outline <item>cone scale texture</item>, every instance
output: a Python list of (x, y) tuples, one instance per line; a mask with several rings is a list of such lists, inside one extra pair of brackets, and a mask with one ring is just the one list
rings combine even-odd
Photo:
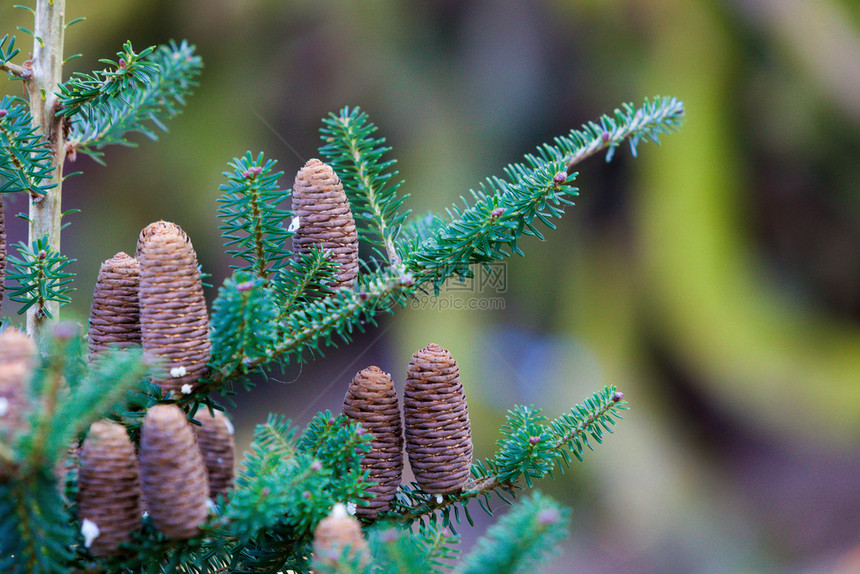
[(149, 409), (142, 424), (139, 458), (144, 503), (157, 529), (170, 539), (188, 539), (200, 533), (200, 525), (207, 519), (209, 489), (206, 466), (196, 440), (195, 434), (181, 409), (175, 405), (159, 404)]
[(232, 487), (234, 472), (235, 447), (233, 426), (222, 411), (214, 411), (214, 416), (203, 406), (194, 417), (202, 425), (193, 427), (197, 434), (198, 444), (208, 471), (209, 489), (209, 497), (214, 500), (219, 496), (225, 496)]
[(468, 483), (472, 458), (472, 446), (470, 425), (466, 400), (456, 363), (448, 351), (434, 343), (414, 353), (408, 366), (404, 394), (404, 416), (406, 448), (416, 481), (425, 492), (433, 494), (448, 494), (460, 491)]
[(129, 540), (132, 532), (139, 528), (142, 513), (139, 471), (134, 448), (124, 427), (116, 423), (108, 421), (100, 421), (93, 424), (79, 451), (78, 514), (80, 521), (89, 520), (98, 528), (98, 534), (88, 547), (93, 554), (103, 556), (119, 553), (119, 544)]
[(139, 296), (140, 280), (140, 268), (139, 261), (121, 252), (101, 264), (94, 292), (89, 319), (89, 336), (88, 347), (90, 361), (99, 352), (111, 346), (118, 347), (141, 345)]
[(376, 483), (367, 490), (377, 496), (367, 499), (368, 506), (357, 506), (356, 515), (368, 518), (376, 518), (380, 513), (388, 510), (401, 481), (403, 466), (403, 439), (401, 415), (398, 400), (390, 374), (384, 372), (376, 366), (371, 366), (357, 373), (350, 384), (344, 402), (343, 412), (351, 419), (361, 423), (363, 429), (370, 433), (372, 437), (370, 451), (366, 453), (362, 461), (361, 468), (369, 473), (369, 480)]
[(168, 373), (166, 377), (155, 381), (165, 393), (169, 391), (186, 394), (193, 391), (199, 386), (198, 379), (206, 375), (211, 348), (208, 315), (202, 287), (196, 254), (188, 237), (176, 224), (160, 221), (149, 225), (139, 234), (137, 259), (140, 265), (140, 310), (141, 340), (145, 352), (162, 360)]
[(352, 286), (358, 274), (358, 243), (356, 227), (342, 183), (331, 167), (317, 159), (311, 159), (299, 171), (296, 177), (292, 194), (292, 209), (299, 222), (298, 227), (293, 238), (293, 251), (297, 254), (307, 254), (313, 245), (321, 246), (331, 254), (331, 259), (340, 264), (336, 270), (337, 282), (332, 288)]

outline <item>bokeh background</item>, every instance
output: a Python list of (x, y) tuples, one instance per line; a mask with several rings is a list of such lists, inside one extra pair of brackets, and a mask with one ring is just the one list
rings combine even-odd
[[(249, 150), (279, 159), (285, 188), (306, 159), (317, 155), (319, 118), (345, 105), (363, 107), (393, 147), (413, 212), (441, 211), (479, 182), (536, 145), (613, 109), (658, 93), (684, 100), (688, 116), (682, 132), (641, 148), (638, 160), (625, 151), (608, 164), (595, 157), (580, 166), (580, 197), (546, 242), (524, 241), (527, 257), (509, 261), (505, 285), (444, 291), (449, 307), (415, 304), (315, 363), (278, 372), (231, 408), (243, 447), (268, 411), (283, 412), (302, 425), (319, 409), (339, 410), (348, 380), (361, 368), (376, 363), (402, 384), (410, 354), (432, 341), (447, 347), (459, 362), (470, 405), (477, 457), (490, 457), (505, 410), (516, 403), (535, 403), (553, 417), (607, 384), (622, 389), (632, 408), (614, 436), (569, 472), (539, 486), (573, 508), (573, 532), (551, 572), (710, 573), (733, 572), (860, 572), (860, 4), (852, 0), (762, 0), (326, 1), (68, 1), (67, 18), (87, 17), (67, 31), (66, 54), (83, 53), (67, 69), (88, 71), (130, 39), (137, 48), (184, 37), (195, 43), (207, 66), (189, 106), (157, 144), (139, 137), (140, 149), (110, 148), (104, 168), (83, 157), (66, 169), (85, 173), (66, 182), (64, 208), (82, 211), (69, 217), (62, 248), (76, 263), (78, 293), (66, 314), (84, 321), (99, 263), (119, 251), (133, 252), (138, 230), (158, 218), (177, 222), (188, 232), (216, 287), (230, 271), (217, 228), (216, 203), (227, 162)], [(0, 8), (0, 34), (31, 26), (30, 15), (5, 1)], [(24, 223), (10, 216), (26, 209), (23, 197), (5, 198), (13, 242), (24, 238)], [(485, 521), (463, 534), (467, 544), (487, 526)], [(4, 81), (0, 93), (15, 93), (21, 85)]]

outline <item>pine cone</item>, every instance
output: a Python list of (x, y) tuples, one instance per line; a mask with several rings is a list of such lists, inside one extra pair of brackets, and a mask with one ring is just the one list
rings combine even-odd
[(2, 287), (5, 283), (5, 274), (7, 251), (4, 209), (2, 195), (0, 195), (0, 309), (2, 305), (4, 290)]
[(134, 448), (123, 425), (108, 421), (92, 423), (87, 437), (79, 451), (80, 462), (78, 484), (78, 515), (82, 525), (87, 519), (97, 527), (97, 535), (91, 542), (89, 549), (93, 554), (101, 556), (118, 554), (120, 542), (128, 541), (132, 532), (139, 527), (142, 513), (140, 500), (141, 494), (139, 472)]
[(106, 349), (110, 346), (125, 347), (141, 344), (139, 295), (140, 283), (140, 267), (138, 261), (121, 251), (101, 264), (94, 293), (89, 320), (89, 357), (91, 361), (98, 352)]
[(370, 557), (368, 545), (362, 536), (360, 525), (357, 520), (348, 514), (344, 505), (336, 502), (330, 515), (319, 522), (314, 531), (313, 550), (316, 561), (331, 567), (336, 566), (344, 548), (348, 546), (350, 550), (348, 555), (350, 559), (358, 559), (361, 565), (368, 565)]
[[(31, 406), (28, 397), (27, 385), (36, 365), (37, 351), (35, 343), (24, 333), (12, 327), (0, 332), (0, 440), (6, 444), (12, 444), (15, 435), (25, 431), (28, 426), (28, 415)], [(11, 469), (0, 468), (0, 477), (7, 476)]]
[(342, 183), (331, 167), (318, 159), (311, 159), (299, 171), (296, 177), (292, 194), (292, 208), (299, 221), (298, 228), (292, 239), (295, 254), (307, 254), (312, 245), (319, 245), (331, 253), (332, 260), (340, 264), (335, 271), (338, 281), (332, 288), (352, 286), (358, 273), (358, 242), (355, 224)]
[(472, 455), (471, 431), (465, 394), (459, 379), (459, 370), (456, 363), (448, 351), (435, 344), (431, 344), (413, 355), (408, 367), (404, 395), (404, 413), (406, 448), (411, 466), (417, 482), (426, 493), (445, 494), (460, 491), (469, 480)]
[(38, 351), (35, 343), (26, 333), (14, 328), (8, 328), (0, 332), (0, 365), (22, 361), (31, 369), (35, 368), (37, 360)]
[(344, 402), (343, 412), (350, 418), (361, 423), (362, 427), (372, 435), (371, 450), (365, 454), (361, 465), (362, 471), (369, 471), (369, 480), (378, 483), (368, 489), (376, 497), (368, 499), (368, 506), (357, 506), (356, 515), (369, 518), (376, 518), (379, 513), (389, 510), (392, 501), (400, 484), (403, 467), (403, 438), (401, 416), (397, 397), (390, 374), (384, 372), (374, 365), (357, 373), (350, 384)]
[(168, 378), (155, 381), (164, 392), (191, 393), (201, 384), (197, 380), (206, 375), (211, 346), (209, 338), (209, 321), (201, 283), (196, 254), (187, 235), (176, 224), (161, 221), (150, 224), (142, 231), (138, 241), (138, 258), (140, 265), (140, 319), (142, 344), (145, 352), (163, 360), (169, 372)]
[(215, 501), (220, 494), (225, 496), (232, 487), (234, 472), (234, 429), (232, 424), (222, 411), (214, 411), (214, 418), (207, 408), (201, 406), (194, 418), (200, 422), (201, 426), (192, 426), (197, 434), (197, 440), (208, 472), (209, 490), (209, 497)]
[(200, 533), (199, 526), (207, 519), (209, 487), (206, 468), (193, 431), (182, 410), (174, 405), (160, 404), (149, 408), (142, 425), (139, 459), (143, 494), (146, 507), (157, 529), (170, 539), (188, 539)]

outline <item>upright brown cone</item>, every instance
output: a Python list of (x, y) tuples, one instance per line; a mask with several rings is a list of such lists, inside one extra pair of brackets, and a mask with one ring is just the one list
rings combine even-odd
[[(123, 425), (108, 421), (100, 421), (91, 425), (88, 435), (79, 451), (80, 460), (78, 490), (78, 515), (82, 525), (86, 519), (98, 529), (91, 533), (96, 534), (88, 547), (93, 554), (104, 556), (119, 553), (119, 543), (129, 540), (131, 533), (139, 527), (142, 513), (140, 500), (141, 494), (139, 472), (134, 448)], [(87, 527), (93, 529), (91, 525), (81, 526), (87, 533)]]
[(348, 558), (352, 560), (357, 558), (360, 564), (367, 565), (370, 558), (368, 546), (362, 535), (360, 525), (357, 520), (348, 514), (345, 507), (342, 503), (336, 503), (329, 516), (320, 521), (314, 531), (313, 550), (316, 561), (328, 566), (332, 567), (337, 565), (344, 549), (349, 546)]
[(372, 435), (371, 450), (365, 454), (361, 467), (363, 471), (368, 471), (370, 481), (378, 483), (368, 489), (376, 497), (367, 500), (369, 506), (357, 506), (356, 515), (375, 519), (379, 513), (387, 511), (400, 483), (403, 469), (403, 437), (401, 416), (398, 401), (390, 374), (384, 372), (374, 365), (357, 373), (350, 384), (344, 400), (343, 412), (351, 419), (360, 422), (363, 428)]
[(0, 195), (0, 308), (2, 308), (2, 304), (4, 292), (3, 286), (5, 282), (5, 274), (7, 251), (4, 208), (3, 204), (2, 195)]
[(469, 478), (473, 450), (466, 398), (459, 377), (459, 370), (456, 363), (448, 351), (435, 344), (431, 344), (413, 355), (408, 367), (404, 395), (404, 413), (406, 449), (417, 482), (425, 492), (436, 494), (446, 494), (459, 491), (465, 486)]
[(195, 415), (195, 419), (200, 422), (201, 426), (192, 426), (196, 430), (198, 444), (208, 471), (209, 489), (209, 497), (216, 500), (219, 495), (226, 495), (232, 486), (234, 471), (235, 446), (234, 441), (234, 430), (232, 424), (223, 412), (214, 410), (214, 417), (206, 407), (201, 407)]
[(138, 261), (121, 251), (110, 259), (104, 261), (101, 265), (95, 287), (89, 320), (89, 340), (88, 344), (89, 358), (93, 359), (97, 353), (111, 346), (126, 347), (141, 344), (139, 295), (140, 281), (140, 267)]
[(208, 484), (207, 471), (193, 431), (182, 410), (175, 405), (159, 404), (149, 409), (142, 424), (139, 458), (143, 496), (146, 507), (157, 529), (170, 539), (187, 539), (198, 535), (200, 526), (208, 516)]
[(31, 369), (35, 368), (38, 350), (35, 343), (26, 333), (14, 328), (8, 328), (0, 332), (0, 367), (5, 364), (16, 362), (23, 362), (27, 367)]
[(165, 361), (168, 373), (166, 378), (155, 381), (164, 392), (190, 393), (199, 385), (198, 379), (206, 374), (210, 351), (208, 315), (200, 278), (196, 254), (187, 235), (174, 223), (158, 221), (144, 228), (139, 236), (137, 257), (140, 265), (140, 317), (142, 345), (146, 352)]
[[(27, 417), (31, 406), (28, 399), (27, 384), (36, 365), (37, 351), (35, 343), (24, 333), (12, 327), (0, 332), (0, 443), (12, 444), (15, 436), (27, 429), (28, 423)], [(11, 469), (0, 466), (0, 477), (8, 475)]]
[(308, 253), (312, 245), (319, 245), (331, 253), (332, 260), (340, 264), (337, 270), (338, 281), (332, 288), (352, 286), (358, 273), (358, 243), (355, 223), (350, 208), (342, 183), (331, 167), (318, 159), (311, 159), (299, 171), (296, 177), (292, 194), (292, 209), (298, 220), (298, 227), (293, 239), (294, 252), (299, 255)]

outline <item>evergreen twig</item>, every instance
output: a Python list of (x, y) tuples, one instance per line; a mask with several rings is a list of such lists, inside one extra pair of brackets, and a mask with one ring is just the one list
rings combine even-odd
[(600, 393), (595, 393), (584, 402), (549, 423), (531, 407), (518, 407), (509, 413), (507, 423), (502, 430), (503, 438), (497, 442), (498, 450), (493, 459), (475, 462), (472, 466), (473, 477), (461, 493), (443, 496), (424, 493), (415, 485), (402, 485), (394, 508), (388, 516), (408, 522), (441, 513), (443, 526), (452, 526), (457, 521), (457, 505), (463, 506), (467, 519), (471, 522), (466, 506), (471, 499), (478, 499), (482, 507), (491, 514), (489, 507), (489, 496), (494, 493), (507, 502), (503, 494), (512, 495), (524, 486), (532, 487), (533, 480), (549, 475), (559, 462), (565, 470), (572, 455), (582, 462), (585, 448), (592, 449), (589, 437), (595, 442), (601, 442), (605, 433), (610, 433), (617, 420), (622, 418), (620, 412), (627, 409), (620, 393), (613, 387), (606, 387)]
[(47, 304), (52, 301), (62, 306), (71, 301), (69, 293), (75, 290), (70, 285), (74, 274), (65, 270), (74, 261), (55, 251), (49, 244), (48, 236), (35, 240), (29, 248), (24, 242), (18, 242), (17, 247), (20, 257), (9, 256), (8, 261), (12, 266), (13, 271), (7, 278), (18, 283), (18, 287), (9, 292), (9, 299), (24, 304), (18, 313), (22, 314), (32, 307), (36, 309), (37, 316), (54, 317)]
[(202, 59), (195, 54), (195, 48), (184, 40), (179, 44), (173, 42), (135, 54), (128, 43), (119, 54), (119, 62), (101, 60), (116, 67), (116, 71), (97, 72), (92, 75), (79, 74), (61, 86), (65, 107), (60, 110), (61, 114), (73, 118), (67, 148), (71, 159), (77, 153), (85, 153), (101, 163), (102, 149), (108, 145), (117, 144), (132, 147), (137, 145), (127, 139), (129, 133), (138, 132), (153, 140), (158, 139), (155, 130), (168, 131), (163, 119), (178, 115), (195, 86), (202, 67)]
[(255, 159), (249, 151), (244, 157), (234, 159), (230, 165), (232, 171), (222, 173), (228, 180), (228, 184), (222, 184), (219, 189), (224, 193), (219, 199), (218, 215), (222, 222), (220, 226), (228, 255), (245, 260), (244, 266), (231, 265), (232, 268), (253, 273), (267, 282), (285, 265), (292, 254), (286, 243), (294, 233), (283, 226), (293, 212), (279, 208), (282, 203), (289, 198), (290, 192), (279, 189), (278, 180), (284, 172), (274, 170), (277, 161), (265, 159), (261, 152)]
[(10, 96), (4, 96), (0, 101), (0, 193), (6, 193), (26, 191), (35, 196), (43, 196), (58, 184), (52, 182), (53, 170), (52, 158), (50, 147), (38, 132), (38, 128), (34, 126), (32, 117), (25, 105), (15, 104), (17, 99)]
[(385, 138), (373, 138), (377, 128), (359, 108), (344, 107), (337, 115), (333, 113), (322, 120), (321, 137), (326, 144), (319, 148), (320, 153), (325, 156), (344, 184), (355, 217), (366, 222), (374, 229), (369, 233), (362, 233), (361, 238), (384, 247), (384, 255), (391, 264), (399, 264), (401, 259), (395, 248), (395, 239), (408, 213), (398, 213), (407, 196), (396, 196), (402, 181), (391, 183), (391, 179), (399, 173), (392, 170), (397, 160), (383, 160), (382, 156), (390, 151), (390, 147), (384, 146)]

